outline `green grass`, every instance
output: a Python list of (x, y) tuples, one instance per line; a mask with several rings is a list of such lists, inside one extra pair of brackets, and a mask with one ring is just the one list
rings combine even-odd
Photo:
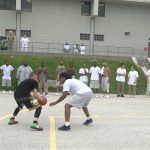
[[(3, 65), (6, 59), (7, 60), (8, 60), (10, 64), (14, 67), (14, 70), (12, 76), (12, 89), (14, 90), (17, 84), (16, 77), (16, 73), (17, 69), (22, 63), (25, 59), (28, 63), (30, 67), (31, 66), (34, 71), (38, 71), (37, 70), (40, 65), (41, 61), (45, 62), (48, 69), (49, 78), (51, 79), (55, 79), (56, 78), (55, 76), (56, 68), (60, 61), (63, 60), (66, 67), (66, 69), (69, 65), (69, 63), (73, 62), (76, 72), (76, 78), (79, 78), (78, 70), (82, 67), (83, 63), (86, 63), (88, 68), (90, 68), (93, 64), (93, 59), (91, 58), (78, 58), (68, 57), (64, 57), (40, 56), (21, 56), (23, 55), (16, 56), (12, 56), (0, 55), (0, 65)], [(110, 89), (110, 93), (116, 93), (116, 71), (118, 67), (122, 62), (121, 60), (110, 60), (110, 57), (109, 60), (108, 60), (100, 58), (96, 58), (98, 66), (102, 67), (102, 63), (105, 61), (108, 63), (111, 69)], [(145, 94), (146, 86), (146, 79), (144, 75), (140, 69), (136, 68), (136, 69), (139, 73), (139, 77), (137, 87), (137, 94)], [(127, 61), (123, 61), (126, 64), (126, 67), (128, 73), (132, 64), (133, 66), (133, 62), (129, 60)], [(125, 87), (125, 93), (128, 93), (128, 87), (126, 82)], [(1, 85), (0, 87), (0, 91), (2, 89)], [(0, 79), (0, 84), (1, 82), (1, 77)], [(102, 92), (101, 89), (100, 92)], [(1, 75), (2, 77), (2, 72)]]

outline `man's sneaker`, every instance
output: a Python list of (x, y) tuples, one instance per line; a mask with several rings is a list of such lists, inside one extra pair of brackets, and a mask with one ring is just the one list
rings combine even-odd
[(7, 93), (5, 92), (7, 91), (3, 91), (3, 94)]
[(88, 119), (82, 124), (84, 125), (88, 125), (94, 122), (93, 121), (92, 119)]
[(14, 118), (10, 118), (9, 123), (8, 121), (8, 125), (18, 124), (18, 121), (14, 121), (16, 120)]
[(43, 129), (43, 128), (38, 126), (38, 123), (32, 123), (31, 128), (38, 131), (42, 131)]
[(121, 97), (126, 97), (123, 95), (121, 95)]
[(69, 124), (69, 126), (62, 125), (64, 126), (58, 128), (58, 130), (65, 131), (67, 131), (71, 129)]

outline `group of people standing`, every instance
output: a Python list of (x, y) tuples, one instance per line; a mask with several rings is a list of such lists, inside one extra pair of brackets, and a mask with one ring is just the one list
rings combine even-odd
[[(88, 69), (86, 64), (82, 64), (84, 65), (77, 71), (74, 67), (73, 63), (70, 63), (68, 67), (66, 68), (63, 61), (60, 61), (56, 69), (56, 94), (57, 96), (60, 91), (62, 87), (60, 84), (59, 80), (59, 76), (62, 72), (66, 72), (73, 78), (77, 78), (77, 72), (78, 72), (80, 82), (81, 81), (90, 87), (96, 95), (97, 98), (100, 87), (103, 91), (103, 97), (109, 98), (110, 80), (111, 74), (111, 70), (107, 63), (105, 62), (103, 63), (101, 68), (100, 68), (95, 61), (92, 66)], [(116, 86), (117, 93), (117, 97), (124, 97), (124, 88), (127, 77), (127, 82), (129, 91), (128, 93), (130, 97), (135, 97), (136, 95), (136, 87), (139, 75), (134, 66), (131, 66), (129, 73), (127, 73), (124, 62), (117, 68), (116, 73), (116, 82), (117, 88)], [(48, 70), (46, 66), (42, 61), (41, 64), (37, 70), (38, 73), (39, 89), (40, 94), (48, 96), (48, 87), (47, 82), (49, 78), (48, 75)], [(8, 61), (6, 61), (5, 64), (0, 67), (0, 69), (3, 73), (2, 80), (3, 93), (7, 93), (8, 89), (11, 94), (11, 74), (14, 70), (13, 66), (10, 65)], [(24, 80), (28, 78), (31, 72), (33, 72), (32, 68), (30, 67), (26, 61), (24, 61), (22, 65), (18, 67), (16, 74), (18, 85)], [(146, 75), (147, 77), (147, 95), (149, 95), (150, 93), (150, 70), (148, 70)]]
[[(73, 49), (73, 53), (75, 54), (79, 54), (84, 55), (86, 52), (86, 48), (84, 44), (82, 43), (81, 45), (77, 44), (74, 45), (72, 49)], [(69, 44), (67, 43), (69, 42), (66, 42), (63, 47), (64, 53), (67, 53), (71, 51), (71, 48)]]

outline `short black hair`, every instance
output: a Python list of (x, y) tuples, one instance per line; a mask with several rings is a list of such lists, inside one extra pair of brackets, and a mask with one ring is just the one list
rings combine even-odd
[(71, 79), (72, 78), (67, 72), (63, 72), (59, 75), (59, 79), (62, 77), (67, 79)]

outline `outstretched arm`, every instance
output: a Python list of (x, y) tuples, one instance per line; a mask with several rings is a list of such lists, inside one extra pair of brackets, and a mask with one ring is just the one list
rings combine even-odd
[(68, 91), (64, 91), (57, 101), (50, 103), (49, 106), (52, 106), (57, 104), (64, 100), (67, 96), (69, 94)]

